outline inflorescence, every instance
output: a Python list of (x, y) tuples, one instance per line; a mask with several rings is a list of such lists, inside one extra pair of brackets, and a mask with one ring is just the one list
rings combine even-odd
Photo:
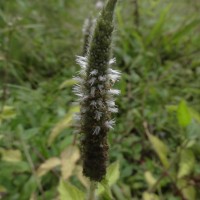
[(78, 126), (79, 131), (82, 135), (81, 146), (83, 161), (83, 173), (93, 181), (101, 181), (104, 177), (106, 173), (106, 164), (108, 157), (108, 153), (107, 134), (109, 130), (114, 128), (115, 120), (111, 118), (111, 113), (117, 113), (118, 109), (115, 103), (115, 96), (120, 94), (120, 91), (112, 88), (115, 82), (119, 80), (120, 76), (120, 72), (111, 68), (111, 66), (115, 63), (115, 59), (110, 59), (111, 55), (111, 47), (113, 27), (113, 13), (117, 0), (109, 0), (102, 10), (101, 14), (96, 22), (87, 51), (86, 57), (77, 56), (77, 62), (81, 67), (81, 69), (78, 76), (74, 78), (77, 83), (73, 90), (78, 97), (78, 101), (81, 107), (80, 112), (75, 115), (75, 119)]

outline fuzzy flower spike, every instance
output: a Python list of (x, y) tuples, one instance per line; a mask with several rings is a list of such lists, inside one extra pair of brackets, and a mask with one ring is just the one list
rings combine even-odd
[(96, 23), (88, 49), (86, 57), (77, 57), (77, 62), (81, 67), (80, 76), (75, 78), (78, 82), (74, 89), (75, 92), (79, 98), (79, 102), (81, 106), (80, 113), (76, 118), (80, 128), (79, 132), (83, 135), (81, 142), (81, 147), (83, 162), (83, 174), (91, 180), (99, 182), (105, 177), (106, 171), (106, 166), (108, 158), (108, 151), (107, 134), (109, 130), (113, 128), (115, 121), (111, 117), (111, 112), (115, 113), (118, 111), (113, 98), (120, 93), (119, 90), (113, 89), (111, 88), (114, 82), (118, 80), (120, 76), (119, 72), (110, 68), (115, 61), (115, 59), (111, 59), (111, 47), (113, 27), (113, 16), (114, 10), (117, 0), (108, 0), (108, 1), (103, 8), (101, 13)]

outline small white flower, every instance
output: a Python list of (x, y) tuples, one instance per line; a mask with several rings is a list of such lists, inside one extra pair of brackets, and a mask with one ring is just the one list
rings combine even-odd
[(107, 100), (106, 102), (109, 108), (110, 107), (114, 107), (115, 105), (115, 104), (114, 100)]
[(108, 94), (115, 95), (119, 95), (120, 94), (120, 90), (114, 89), (110, 89), (109, 91), (108, 89)]
[(75, 88), (74, 86), (73, 91), (77, 96), (81, 97), (85, 96), (83, 94), (83, 90), (81, 86), (77, 84), (76, 86), (75, 84)]
[(118, 74), (109, 74), (109, 78), (112, 82), (116, 83), (115, 82), (119, 80), (121, 76)]
[(104, 86), (102, 85), (98, 85), (98, 88), (100, 92), (104, 92), (103, 91)]
[(96, 108), (97, 108), (97, 103), (95, 101), (91, 101), (90, 105)]
[(95, 111), (95, 118), (98, 122), (99, 121), (103, 114), (103, 113), (99, 111)]
[(113, 129), (113, 127), (115, 124), (115, 120), (109, 120), (111, 121), (106, 121), (105, 124), (106, 127), (110, 129)]
[(110, 74), (114, 74), (121, 75), (121, 74), (118, 70), (114, 70), (110, 68), (108, 70), (109, 75)]
[(102, 108), (104, 107), (104, 104), (102, 99), (101, 98), (97, 100), (97, 104)]
[(95, 87), (92, 87), (91, 90), (91, 96), (94, 97), (95, 95), (95, 89), (96, 91)]
[(116, 59), (115, 58), (112, 58), (111, 60), (110, 58), (109, 65), (115, 64), (116, 63)]
[(94, 130), (93, 135), (98, 135), (101, 129), (99, 126), (96, 126)]
[(80, 77), (73, 77), (73, 80), (77, 81), (78, 83), (83, 84), (84, 83), (84, 79), (83, 79)]
[(98, 70), (95, 69), (90, 72), (90, 76), (97, 75), (98, 74)]
[(87, 58), (86, 57), (78, 56), (77, 57), (76, 62), (78, 62), (76, 63), (80, 65), (82, 69), (86, 69), (87, 65)]
[(106, 79), (106, 76), (100, 76), (98, 77), (99, 81), (106, 81), (107, 77)]
[(96, 79), (97, 78), (92, 77), (94, 78), (91, 78), (88, 82), (91, 86), (95, 83)]
[(113, 113), (117, 113), (118, 112), (118, 108), (114, 107), (109, 107), (108, 110)]

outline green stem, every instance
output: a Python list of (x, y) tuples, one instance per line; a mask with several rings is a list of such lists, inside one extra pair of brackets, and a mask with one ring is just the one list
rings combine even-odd
[(96, 199), (95, 196), (95, 191), (97, 187), (97, 183), (93, 181), (92, 182), (91, 180), (90, 185), (89, 191), (88, 200), (95, 200)]

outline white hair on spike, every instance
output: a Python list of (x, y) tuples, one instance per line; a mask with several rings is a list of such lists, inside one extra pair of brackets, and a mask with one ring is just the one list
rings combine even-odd
[(101, 98), (97, 100), (97, 104), (101, 107), (104, 107), (103, 100)]
[(91, 96), (94, 97), (95, 95), (95, 89), (96, 91), (95, 87), (92, 87), (91, 90)]
[(90, 72), (90, 76), (97, 75), (98, 74), (98, 70), (95, 69)]
[(103, 113), (99, 111), (95, 111), (95, 118), (98, 122), (99, 121), (103, 114)]
[(83, 94), (82, 87), (81, 86), (77, 84), (77, 85), (74, 86), (73, 91), (77, 96), (81, 97), (85, 96)]
[(109, 79), (115, 82), (119, 80), (121, 76), (118, 74), (109, 74)]
[(77, 63), (78, 64), (82, 67), (80, 68), (86, 69), (87, 65), (87, 58), (86, 57), (78, 56), (77, 57), (76, 61)]
[(98, 135), (101, 129), (100, 126), (96, 126), (94, 129), (93, 135)]
[(106, 79), (106, 76), (100, 76), (98, 77), (99, 81), (106, 81), (107, 77)]
[(115, 124), (115, 120), (109, 120), (111, 121), (106, 121), (105, 124), (106, 127), (110, 129), (113, 129), (113, 127)]
[(84, 83), (84, 79), (83, 79), (80, 77), (73, 77), (73, 80), (77, 81), (79, 83), (83, 84)]
[(118, 70), (114, 70), (110, 68), (108, 70), (109, 75), (110, 74), (116, 74), (121, 75), (121, 74)]
[(109, 65), (115, 64), (116, 63), (116, 59), (115, 58), (112, 58), (111, 60), (110, 58)]
[(115, 105), (115, 104), (114, 100), (107, 100), (106, 103), (108, 106), (109, 107), (114, 107)]
[(82, 61), (86, 61), (85, 62), (87, 61), (87, 57), (80, 56), (76, 56), (77, 58), (78, 59)]
[(83, 99), (83, 101), (88, 99), (89, 96), (87, 95), (83, 95), (82, 101)]
[(97, 108), (97, 102), (95, 101), (91, 101), (90, 105), (96, 108)]
[(108, 110), (113, 113), (117, 113), (118, 112), (118, 108), (114, 107), (109, 107)]
[(95, 83), (96, 79), (97, 78), (92, 77), (94, 78), (91, 78), (88, 82), (91, 86)]
[(100, 92), (102, 92), (104, 87), (103, 85), (98, 85), (98, 88)]
[(108, 94), (115, 95), (119, 95), (120, 94), (120, 90), (114, 89), (110, 89), (109, 91), (108, 89)]

